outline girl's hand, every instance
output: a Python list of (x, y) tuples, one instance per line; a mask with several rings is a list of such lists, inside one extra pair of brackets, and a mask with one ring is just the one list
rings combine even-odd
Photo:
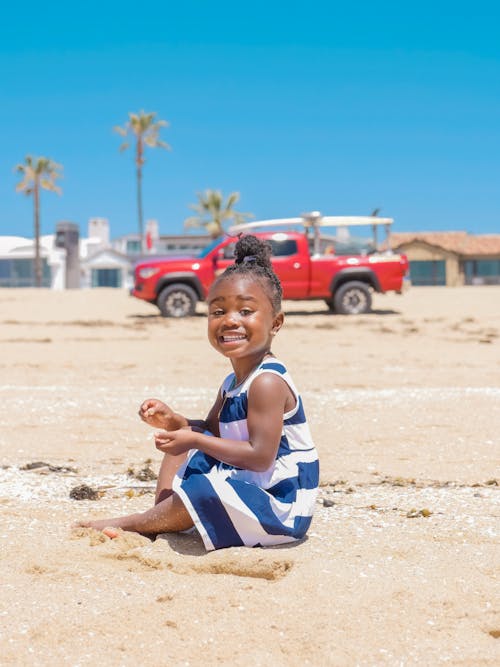
[(174, 455), (182, 454), (195, 447), (196, 433), (192, 431), (190, 427), (184, 427), (180, 429), (172, 431), (163, 431), (159, 432), (154, 435), (155, 443), (156, 448), (160, 451)]
[(174, 430), (182, 427), (187, 424), (187, 420), (175, 413), (168, 405), (157, 399), (146, 399), (141, 405), (138, 412), (141, 419), (146, 423), (155, 428), (159, 428), (167, 430)]

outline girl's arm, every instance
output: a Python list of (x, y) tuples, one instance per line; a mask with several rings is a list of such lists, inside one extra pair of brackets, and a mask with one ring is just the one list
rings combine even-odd
[[(194, 447), (217, 459), (233, 466), (258, 472), (263, 472), (271, 466), (276, 457), (283, 426), (283, 414), (295, 406), (295, 399), (288, 385), (278, 376), (266, 372), (254, 380), (249, 391), (247, 420), (249, 435), (249, 441), (231, 440), (194, 432), (184, 429), (157, 434), (155, 439), (157, 448), (162, 451), (177, 454)], [(222, 401), (218, 400), (212, 409), (209, 417), (219, 410)]]
[(188, 424), (192, 429), (200, 432), (207, 431), (217, 436), (219, 435), (219, 426), (218, 415), (223, 403), (220, 389), (219, 389), (216, 400), (209, 412), (205, 420), (198, 420), (188, 419)]

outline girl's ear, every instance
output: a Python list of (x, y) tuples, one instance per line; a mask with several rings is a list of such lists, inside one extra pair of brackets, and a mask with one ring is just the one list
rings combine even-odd
[(284, 314), (285, 313), (281, 312), (277, 314), (273, 320), (273, 324), (272, 326), (271, 333), (272, 335), (276, 335), (281, 328), (284, 322)]

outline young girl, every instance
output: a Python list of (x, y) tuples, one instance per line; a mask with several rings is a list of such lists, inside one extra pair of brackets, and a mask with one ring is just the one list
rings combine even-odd
[(301, 399), (286, 368), (271, 352), (272, 340), (283, 325), (284, 317), (281, 307), (281, 285), (272, 268), (268, 245), (251, 235), (240, 237), (235, 250), (236, 261), (213, 283), (208, 296), (208, 338), (213, 347), (230, 360), (233, 371), (223, 382), (214, 404), (205, 420), (187, 419), (159, 400), (150, 398), (142, 403), (139, 413), (142, 420), (161, 431), (155, 434), (155, 446), (164, 453), (158, 479), (155, 506), (145, 512), (106, 520), (83, 522), (79, 525), (102, 529), (111, 537), (116, 535), (115, 527), (152, 536), (161, 533), (187, 530), (195, 525), (207, 550), (236, 546), (270, 546), (298, 540), (304, 536), (310, 525), (319, 481), (319, 462), (306, 420)]

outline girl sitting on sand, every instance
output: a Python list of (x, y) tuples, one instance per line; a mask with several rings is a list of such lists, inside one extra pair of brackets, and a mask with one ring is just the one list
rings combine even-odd
[(156, 447), (164, 453), (158, 479), (155, 506), (144, 512), (111, 519), (82, 522), (78, 525), (103, 530), (111, 537), (116, 535), (115, 527), (151, 536), (161, 533), (183, 531), (195, 526), (208, 550), (234, 546), (270, 546), (294, 541), (303, 537), (310, 526), (319, 480), (319, 465), (300, 397), (286, 368), (271, 352), (271, 341), (283, 325), (284, 315), (281, 309), (281, 285), (272, 268), (269, 245), (250, 235), (240, 237), (235, 249), (236, 260), (214, 282), (208, 294), (208, 338), (214, 348), (230, 360), (233, 371), (223, 382), (214, 404), (205, 420), (187, 419), (156, 398), (142, 402), (139, 413), (142, 420), (161, 431), (154, 435)]

